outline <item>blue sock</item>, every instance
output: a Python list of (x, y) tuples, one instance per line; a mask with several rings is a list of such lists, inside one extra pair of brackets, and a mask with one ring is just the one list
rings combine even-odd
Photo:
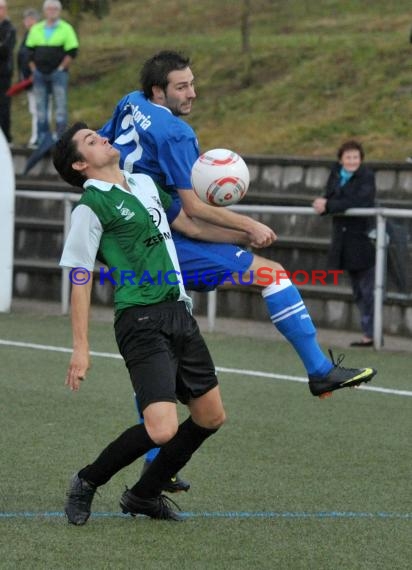
[(292, 344), (302, 361), (308, 374), (319, 376), (325, 376), (334, 367), (322, 351), (317, 341), (315, 327), (297, 288), (293, 285), (289, 279), (282, 279), (279, 284), (273, 283), (262, 291), (262, 295), (267, 305), (272, 322), (282, 335)]
[[(151, 449), (147, 452), (145, 457), (145, 461), (152, 462), (158, 454), (160, 450), (160, 448), (154, 448), (152, 449)], [(136, 395), (134, 397), (137, 410), (138, 413), (139, 423), (143, 424), (144, 423), (144, 419), (139, 407), (139, 404)]]

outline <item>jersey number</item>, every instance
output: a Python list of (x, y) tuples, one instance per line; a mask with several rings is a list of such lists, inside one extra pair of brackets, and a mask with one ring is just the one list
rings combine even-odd
[(133, 142), (136, 144), (136, 148), (125, 157), (124, 162), (123, 169), (133, 174), (133, 166), (135, 162), (139, 161), (142, 155), (143, 149), (139, 141), (139, 136), (137, 132), (134, 127), (133, 120), (133, 116), (130, 114), (124, 116), (121, 125), (121, 127), (124, 131), (130, 127), (132, 128), (127, 132), (122, 134), (115, 139), (115, 142), (120, 145), (124, 145)]

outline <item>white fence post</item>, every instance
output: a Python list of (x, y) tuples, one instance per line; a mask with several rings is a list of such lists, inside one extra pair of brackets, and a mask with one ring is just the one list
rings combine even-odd
[(1, 129), (0, 130), (0, 161), (1, 183), (0, 233), (0, 269), (1, 273), (0, 284), (0, 312), (9, 312), (11, 307), (12, 298), (13, 268), (14, 230), (14, 217), (15, 185), (14, 168), (11, 154), (8, 143)]
[[(66, 268), (62, 268), (61, 295), (61, 311), (63, 315), (68, 314), (69, 310), (70, 303), (69, 299), (70, 295), (69, 270)], [(65, 244), (69, 231), (70, 227), (72, 206), (72, 201), (68, 197), (64, 197), (64, 216), (63, 241)]]
[(217, 290), (215, 289), (208, 292), (207, 297), (207, 314), (208, 332), (213, 332), (215, 329), (216, 316), (217, 306)]
[(382, 316), (384, 295), (385, 281), (386, 250), (387, 246), (386, 233), (386, 218), (381, 214), (377, 212), (376, 219), (376, 250), (375, 273), (374, 307), (374, 347), (378, 350), (382, 348), (383, 342), (383, 320)]

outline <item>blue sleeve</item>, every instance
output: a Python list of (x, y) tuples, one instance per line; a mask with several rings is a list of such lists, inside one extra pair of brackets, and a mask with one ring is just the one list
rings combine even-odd
[(112, 117), (108, 120), (104, 126), (97, 131), (100, 136), (108, 138), (110, 144), (114, 144), (113, 143), (116, 137), (116, 129), (119, 115), (122, 108), (123, 104), (125, 98), (122, 98), (117, 104), (114, 110)]
[(97, 131), (98, 134), (103, 137), (107, 137), (110, 143), (112, 144), (114, 139), (114, 135), (115, 131), (113, 117), (104, 125), (104, 126)]
[(164, 208), (169, 225), (174, 221), (179, 214), (181, 210), (181, 206), (179, 201), (173, 200), (171, 196), (167, 193), (157, 184), (156, 185), (160, 199)]
[(176, 219), (179, 214), (181, 210), (181, 206), (180, 203), (175, 200), (173, 200), (169, 208), (167, 209), (166, 214), (169, 225), (171, 225), (175, 219)]
[(170, 136), (164, 138), (158, 152), (158, 157), (161, 168), (166, 177), (166, 185), (173, 186), (178, 189), (192, 189), (191, 178), (191, 170), (194, 163), (197, 159), (199, 155), (199, 151), (196, 137), (191, 130), (187, 132), (175, 132)]

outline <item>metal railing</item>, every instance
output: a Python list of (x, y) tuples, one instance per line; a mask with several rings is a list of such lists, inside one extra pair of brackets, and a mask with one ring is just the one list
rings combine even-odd
[[(376, 217), (376, 250), (374, 316), (374, 345), (376, 349), (382, 348), (383, 338), (382, 332), (383, 328), (382, 316), (385, 282), (385, 266), (387, 242), (386, 237), (386, 224), (388, 218), (412, 219), (412, 210), (387, 208), (359, 208), (349, 209), (341, 216), (370, 217)], [(64, 222), (63, 234), (66, 241), (70, 226), (70, 218), (73, 204), (80, 199), (80, 195), (75, 193), (34, 191), (26, 190), (16, 190), (16, 196), (35, 200), (46, 199), (64, 201)], [(279, 214), (288, 215), (295, 214), (307, 216), (318, 216), (311, 207), (255, 205), (237, 205), (229, 207), (235, 211), (248, 214)], [(68, 276), (69, 270), (62, 268), (61, 297), (61, 309), (63, 314), (67, 314), (69, 307), (70, 284)], [(207, 311), (208, 330), (213, 331), (215, 326), (217, 305), (217, 290), (208, 293)]]
[[(387, 218), (395, 218), (412, 219), (412, 210), (385, 208), (352, 208), (339, 215), (350, 217), (375, 217), (376, 221), (376, 249), (375, 272), (374, 305), (374, 347), (379, 350), (383, 345), (383, 333), (382, 311), (384, 298), (385, 272), (385, 266), (387, 242), (386, 237), (386, 226)], [(258, 206), (249, 205), (245, 206), (241, 205), (232, 206), (232, 209), (238, 212), (247, 214), (256, 213), (295, 214), (304, 215), (319, 216), (312, 207)], [(208, 325), (214, 327), (212, 312), (208, 317)], [(212, 303), (216, 308), (216, 298)]]
[[(67, 192), (40, 191), (24, 190), (16, 190), (16, 197), (26, 198), (36, 200), (45, 200), (43, 199), (62, 201), (64, 206), (63, 223), (63, 238), (65, 242), (69, 232), (72, 208), (74, 203), (80, 199), (81, 195), (79, 194)], [(67, 314), (69, 311), (70, 299), (70, 291), (69, 270), (66, 268), (62, 268), (61, 291), (61, 310), (62, 314)]]

